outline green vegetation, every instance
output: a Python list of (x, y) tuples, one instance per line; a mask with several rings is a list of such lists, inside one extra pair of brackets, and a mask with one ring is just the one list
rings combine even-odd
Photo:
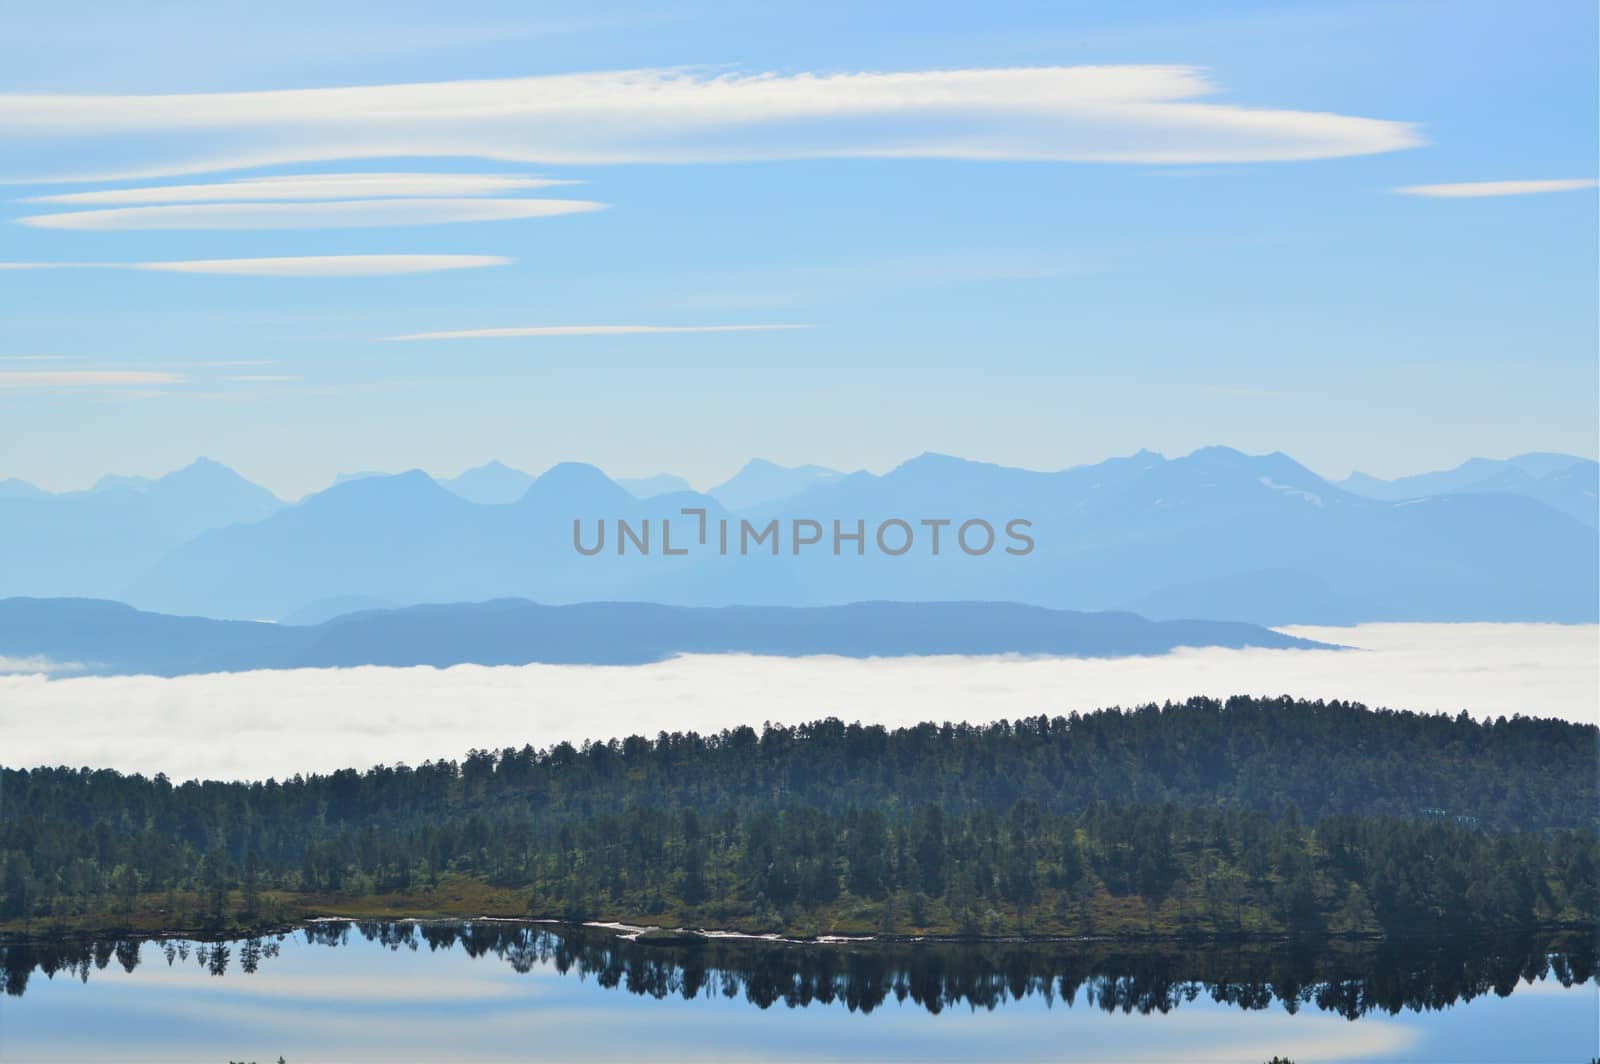
[(982, 726), (924, 725), (894, 731), (827, 720), (792, 728), (748, 729), (472, 754), (464, 760), (253, 783), (187, 783), (68, 768), (0, 771), (0, 927), (220, 929), (267, 925), (311, 915), (525, 915), (799, 933), (1088, 934), (1392, 934), (1593, 922), (1600, 914), (1594, 727), (1520, 718), (1485, 723), (1336, 704), (1238, 698)]

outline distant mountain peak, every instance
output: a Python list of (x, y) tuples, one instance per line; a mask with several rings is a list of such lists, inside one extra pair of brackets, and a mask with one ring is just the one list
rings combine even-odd
[(607, 483), (612, 483), (609, 477), (598, 467), (589, 463), (573, 461), (563, 461), (552, 466), (535, 479), (535, 483), (575, 483), (603, 481)]
[(957, 472), (996, 470), (1003, 468), (995, 464), (966, 459), (939, 452), (926, 451), (901, 463), (886, 474), (886, 478), (895, 478), (899, 479), (951, 475)]
[(1184, 457), (1193, 460), (1232, 462), (1246, 460), (1252, 457), (1231, 446), (1217, 444), (1200, 447)]
[(497, 458), (494, 458), (464, 471), (452, 480), (458, 480), (476, 474), (509, 474), (531, 478), (531, 475), (508, 465)]
[(533, 480), (519, 500), (521, 505), (542, 505), (550, 503), (593, 507), (611, 505), (621, 506), (632, 500), (632, 496), (608, 477), (602, 470), (592, 464), (568, 461), (556, 464)]
[(16, 478), (0, 478), (0, 499), (40, 499), (49, 497), (51, 493), (27, 481)]
[(1258, 481), (1264, 473), (1275, 480), (1294, 483), (1297, 487), (1312, 484), (1332, 486), (1327, 481), (1282, 451), (1253, 455), (1225, 445), (1213, 445), (1196, 450), (1172, 464), (1231, 470), (1236, 470)]
[(251, 483), (234, 469), (210, 458), (200, 457), (181, 468), (149, 482), (148, 488), (186, 481), (211, 481), (230, 480), (245, 483)]
[(1575, 518), (1591, 528), (1600, 525), (1600, 511), (1596, 502), (1597, 485), (1600, 481), (1600, 464), (1582, 457), (1546, 452), (1532, 452), (1505, 459), (1473, 458), (1448, 469), (1383, 480), (1357, 471), (1338, 484), (1346, 491), (1378, 500), (1395, 502), (1441, 496), (1496, 494), (1529, 497)]
[(479, 504), (503, 504), (513, 502), (522, 497), (535, 479), (532, 475), (509, 466), (497, 459), (492, 460), (467, 470), (455, 477), (440, 482), (444, 488), (465, 499)]
[(803, 473), (821, 475), (827, 478), (834, 478), (844, 475), (830, 468), (814, 464), (804, 464), (793, 466), (785, 466), (764, 458), (756, 457), (747, 461), (736, 476), (746, 473), (766, 473), (773, 472), (789, 474), (794, 473)]
[(375, 475), (352, 478), (336, 484), (307, 499), (306, 503), (333, 501), (344, 503), (368, 502), (383, 499), (422, 498), (448, 496), (447, 492), (422, 469), (412, 469), (400, 473)]
[(953, 464), (962, 465), (980, 465), (987, 464), (950, 455), (946, 453), (933, 451), (925, 451), (902, 463), (899, 468), (914, 466), (945, 465)]
[(659, 473), (648, 477), (626, 478), (613, 478), (616, 483), (636, 498), (647, 499), (669, 494), (675, 494), (694, 491), (693, 487), (681, 477), (666, 473)]
[(842, 479), (844, 475), (836, 470), (816, 465), (786, 467), (762, 458), (753, 458), (727, 481), (711, 489), (706, 493), (730, 510), (740, 510), (775, 502), (798, 494), (814, 486)]
[(88, 490), (91, 494), (112, 491), (142, 491), (153, 482), (152, 478), (139, 475), (112, 474), (108, 473), (98, 478)]

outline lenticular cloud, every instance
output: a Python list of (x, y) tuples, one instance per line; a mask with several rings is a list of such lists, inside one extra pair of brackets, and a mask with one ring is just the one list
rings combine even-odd
[(464, 157), (559, 165), (752, 161), (833, 157), (928, 158), (1187, 164), (1304, 160), (1384, 152), (1416, 146), (1421, 140), (1409, 122), (1205, 101), (1217, 89), (1201, 69), (1183, 66), (1124, 65), (810, 74), (711, 74), (683, 69), (596, 72), (510, 79), (248, 92), (129, 96), (0, 94), (0, 163), (9, 178), (76, 175), (104, 179), (203, 172), (231, 168), (385, 157)]

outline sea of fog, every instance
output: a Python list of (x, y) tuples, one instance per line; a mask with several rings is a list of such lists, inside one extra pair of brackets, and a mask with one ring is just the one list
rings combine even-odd
[(826, 716), (894, 725), (927, 721), (984, 721), (1234, 693), (1348, 699), (1375, 706), (1489, 716), (1524, 714), (1595, 723), (1600, 712), (1600, 626), (1528, 624), (1373, 624), (1350, 627), (1293, 627), (1285, 631), (1349, 650), (1182, 649), (1159, 656), (1089, 659), (1042, 657), (776, 658), (741, 655), (688, 656), (646, 666), (558, 665), (311, 669), (189, 676), (49, 678), (44, 672), (0, 674), (0, 759), (9, 766), (86, 765), (186, 778), (260, 778), (391, 762), (460, 757), (468, 750), (682, 730), (714, 731), (737, 724), (794, 723)]

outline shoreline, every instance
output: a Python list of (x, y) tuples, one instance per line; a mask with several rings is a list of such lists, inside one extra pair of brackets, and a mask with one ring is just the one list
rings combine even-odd
[(612, 932), (618, 940), (648, 945), (690, 947), (719, 942), (804, 946), (898, 945), (1041, 945), (1083, 943), (1238, 945), (1297, 943), (1346, 943), (1419, 942), (1525, 934), (1545, 934), (1593, 930), (1587, 923), (1559, 922), (1500, 928), (1394, 935), (1372, 932), (1349, 933), (1309, 932), (1114, 932), (1080, 935), (966, 935), (931, 933), (827, 934), (803, 936), (713, 928), (670, 927), (614, 921), (574, 921), (549, 917), (513, 917), (482, 914), (451, 916), (356, 916), (321, 914), (284, 923), (227, 929), (181, 928), (146, 930), (127, 928), (76, 929), (58, 928), (43, 932), (0, 931), (0, 945), (26, 945), (93, 941), (111, 938), (134, 938), (143, 941), (180, 940), (218, 942), (288, 934), (321, 924), (387, 923), (425, 925), (491, 923)]

